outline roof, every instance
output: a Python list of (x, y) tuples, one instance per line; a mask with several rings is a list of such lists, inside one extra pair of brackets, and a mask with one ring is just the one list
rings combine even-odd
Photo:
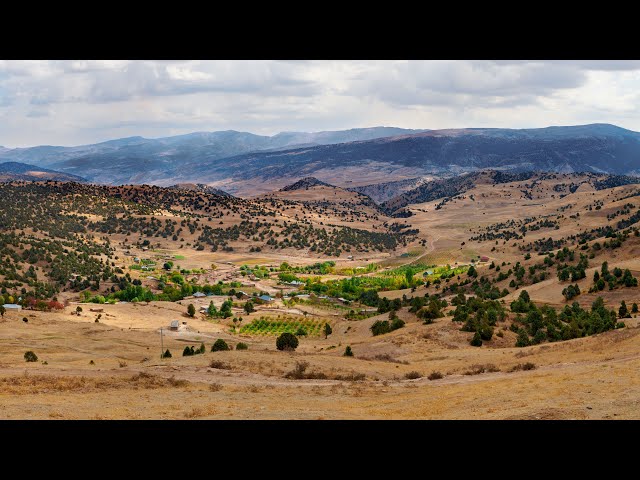
[(4, 304), (5, 309), (6, 308), (13, 309), (21, 309), (22, 307), (20, 305), (16, 304)]
[(271, 296), (267, 295), (262, 295), (258, 297), (260, 300), (267, 301), (272, 301), (274, 300)]
[(171, 328), (178, 328), (179, 326), (179, 322), (178, 320), (175, 320), (171, 321), (171, 325), (170, 323)]
[(293, 281), (288, 283), (291, 285), (303, 285), (306, 283), (301, 281), (295, 280)]
[(192, 295), (195, 297), (204, 297), (207, 295), (201, 292), (196, 292)]

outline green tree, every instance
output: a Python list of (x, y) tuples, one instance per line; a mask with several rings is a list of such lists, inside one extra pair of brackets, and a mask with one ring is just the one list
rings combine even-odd
[(471, 265), (468, 270), (467, 272), (468, 276), (473, 277), (477, 277), (477, 272), (476, 268), (472, 265)]
[(307, 336), (307, 332), (304, 327), (300, 326), (297, 330), (295, 334), (297, 336)]
[(524, 329), (520, 329), (517, 339), (516, 343), (516, 347), (525, 347), (530, 345), (530, 342), (529, 337), (527, 333)]
[[(332, 329), (329, 323), (325, 323), (324, 329), (325, 339), (329, 338), (328, 337), (328, 335), (332, 334)], [(637, 305), (636, 306), (637, 308)]]
[(205, 347), (204, 343), (201, 343), (201, 346), (199, 348), (197, 352), (201, 354), (204, 354), (206, 350)]
[(477, 331), (476, 331), (471, 341), (470, 340), (470, 345), (478, 347), (482, 346), (482, 339), (480, 333)]
[(162, 358), (172, 358), (172, 354), (171, 354), (169, 349), (168, 349), (162, 354)]
[(24, 353), (24, 358), (26, 362), (37, 362), (38, 360), (38, 358), (36, 354), (32, 351), (28, 351)]
[(353, 357), (354, 355), (350, 346), (347, 346), (343, 355), (344, 356)]
[(227, 343), (222, 339), (217, 339), (215, 343), (212, 345), (211, 352), (224, 351), (230, 350), (230, 349)]
[(249, 314), (256, 311), (255, 310), (254, 305), (252, 301), (247, 301), (243, 307), (246, 313)]
[(632, 307), (631, 312), (634, 313), (638, 313), (638, 304), (634, 302), (632, 305)]
[(631, 318), (631, 316), (626, 305), (625, 301), (623, 300), (620, 307), (619, 308), (618, 314), (619, 318)]
[(189, 304), (188, 309), (187, 307), (187, 312), (190, 317), (194, 317), (196, 312), (195, 306), (193, 304)]
[(77, 306), (76, 309), (76, 313), (79, 317), (80, 315), (80, 314), (83, 310), (81, 306)]
[(0, 316), (3, 317), (6, 312), (6, 308), (2, 305), (0, 305)]
[(276, 342), (276, 346), (278, 350), (282, 350), (291, 351), (295, 350), (298, 346), (299, 342), (297, 337), (290, 333), (284, 332), (277, 338)]

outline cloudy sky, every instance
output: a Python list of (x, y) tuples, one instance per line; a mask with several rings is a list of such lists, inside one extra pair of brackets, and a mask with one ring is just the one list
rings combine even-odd
[(11, 147), (40, 145), (77, 145), (136, 135), (154, 138), (198, 131), (235, 130), (270, 135), (283, 131), (315, 131), (377, 126), (432, 129), (466, 127), (505, 127), (520, 128), (593, 123), (611, 123), (640, 132), (640, 61), (630, 61), (4, 61), (0, 60), (0, 145)]

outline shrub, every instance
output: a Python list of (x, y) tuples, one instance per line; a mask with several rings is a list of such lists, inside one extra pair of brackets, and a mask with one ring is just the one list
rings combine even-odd
[(306, 336), (307, 334), (307, 332), (304, 327), (300, 326), (297, 330), (295, 334), (297, 336)]
[(196, 312), (195, 306), (193, 304), (189, 304), (187, 310), (187, 312), (190, 317), (194, 317)]
[(217, 339), (215, 343), (213, 344), (211, 348), (211, 352), (224, 351), (230, 350), (230, 349), (227, 343), (222, 339)]
[(248, 349), (248, 345), (246, 343), (240, 342), (236, 345), (235, 349), (238, 350), (246, 350)]
[(219, 369), (231, 369), (230, 365), (224, 362), (217, 360), (212, 360), (209, 365), (210, 368)]
[(28, 351), (24, 353), (24, 358), (26, 362), (37, 362), (38, 360), (38, 358), (36, 354), (32, 351)]
[(528, 335), (526, 331), (522, 329), (520, 329), (516, 343), (516, 347), (525, 347), (530, 345), (531, 343)]
[(183, 356), (193, 356), (195, 353), (193, 346), (185, 346), (184, 350), (183, 351)]
[(172, 358), (172, 354), (171, 354), (169, 349), (168, 349), (162, 354), (161, 358)]
[(344, 356), (353, 357), (354, 355), (350, 346), (347, 346), (343, 355)]
[(375, 336), (388, 333), (391, 331), (389, 321), (387, 320), (378, 320), (371, 325), (370, 329), (373, 335), (374, 336)]
[(422, 376), (419, 372), (415, 371), (412, 371), (405, 374), (405, 378), (410, 380), (415, 379), (421, 378)]
[(291, 351), (295, 350), (298, 346), (299, 342), (297, 337), (291, 333), (285, 332), (280, 335), (276, 340), (276, 346), (278, 350), (285, 351)]
[(433, 372), (429, 374), (427, 378), (431, 381), (440, 379), (444, 378), (444, 376), (441, 372), (437, 371), (433, 371)]
[(332, 329), (329, 323), (325, 323), (324, 329), (325, 339), (332, 333)]
[(478, 347), (482, 346), (482, 339), (480, 333), (476, 331), (471, 341), (470, 340), (470, 345), (473, 346)]
[(204, 343), (201, 343), (201, 346), (194, 352), (197, 354), (204, 354), (206, 350), (205, 347)]

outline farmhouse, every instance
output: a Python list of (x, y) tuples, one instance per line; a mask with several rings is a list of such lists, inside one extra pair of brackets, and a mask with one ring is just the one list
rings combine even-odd
[(268, 304), (272, 303), (276, 300), (274, 298), (269, 295), (262, 295), (260, 296), (255, 298), (255, 301), (259, 303), (263, 303)]
[(180, 320), (172, 320), (170, 324), (170, 329), (176, 331), (179, 329), (180, 322), (178, 321)]

